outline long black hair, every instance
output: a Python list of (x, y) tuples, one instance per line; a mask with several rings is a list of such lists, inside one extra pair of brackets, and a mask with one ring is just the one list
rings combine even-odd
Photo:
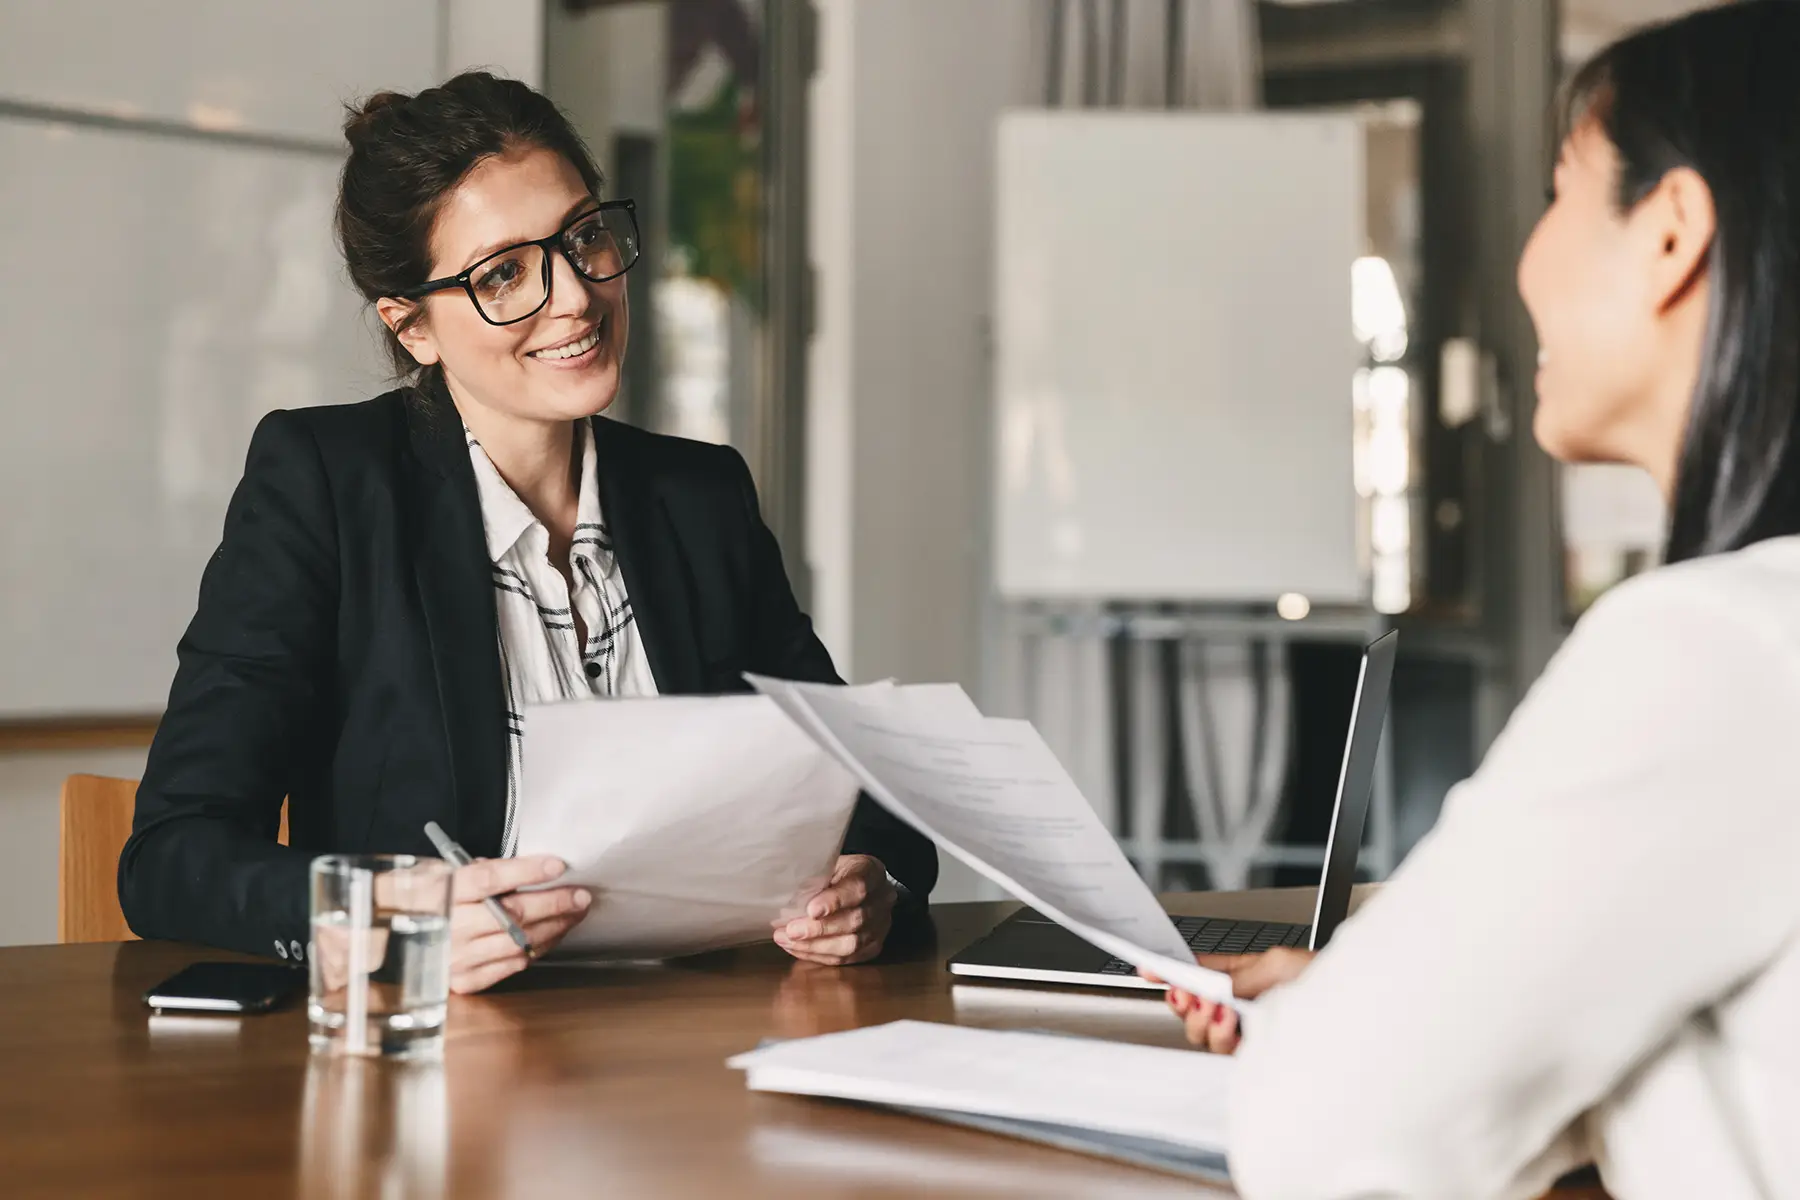
[(1636, 206), (1673, 168), (1692, 168), (1712, 192), (1717, 226), (1708, 259), (1711, 293), (1707, 333), (1689, 421), (1677, 464), (1665, 558), (1674, 561), (1733, 550), (1770, 537), (1800, 533), (1800, 4), (1790, 0), (1743, 0), (1642, 30), (1604, 49), (1573, 78), (1563, 101), (1563, 129), (1592, 118), (1616, 150), (1620, 165), (1616, 202), (1622, 213)]

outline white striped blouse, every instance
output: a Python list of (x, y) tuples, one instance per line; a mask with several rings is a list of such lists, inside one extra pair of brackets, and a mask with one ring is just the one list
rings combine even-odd
[[(586, 420), (577, 423), (581, 457), (577, 519), (569, 563), (574, 590), (549, 560), (549, 532), (504, 480), (474, 436), (465, 429), (476, 481), (493, 574), (508, 737), (508, 789), (503, 853), (511, 855), (517, 844), (516, 813), (521, 764), (524, 705), (595, 696), (654, 696), (657, 692), (601, 509), (592, 426)], [(578, 613), (586, 630), (586, 645), (578, 645), (573, 614)]]

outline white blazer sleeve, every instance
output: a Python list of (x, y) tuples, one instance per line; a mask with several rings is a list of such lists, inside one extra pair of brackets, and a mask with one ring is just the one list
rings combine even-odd
[(1800, 689), (1791, 644), (1711, 586), (1676, 567), (1619, 588), (1595, 607), (1518, 711), (1477, 775), (1453, 792), (1438, 826), (1298, 982), (1271, 994), (1244, 1038), (1233, 1098), (1231, 1174), (1249, 1198), (1535, 1196), (1566, 1166), (1554, 1149), (1571, 1125), (1693, 1016), (1773, 959), (1800, 913), (1800, 811), (1793, 772), (1800, 743)]

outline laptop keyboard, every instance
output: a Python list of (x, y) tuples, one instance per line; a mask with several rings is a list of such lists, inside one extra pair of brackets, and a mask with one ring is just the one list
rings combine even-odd
[[(1272, 948), (1305, 946), (1311, 926), (1294, 924), (1193, 917), (1175, 917), (1174, 924), (1195, 954), (1225, 954), (1258, 953)], [(1099, 970), (1101, 975), (1133, 975), (1137, 970), (1121, 959), (1113, 958)]]

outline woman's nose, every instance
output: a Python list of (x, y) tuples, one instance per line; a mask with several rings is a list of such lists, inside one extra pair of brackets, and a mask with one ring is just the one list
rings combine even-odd
[(545, 312), (550, 316), (578, 316), (584, 314), (592, 305), (589, 282), (577, 273), (566, 257), (560, 253), (552, 255), (550, 293)]

